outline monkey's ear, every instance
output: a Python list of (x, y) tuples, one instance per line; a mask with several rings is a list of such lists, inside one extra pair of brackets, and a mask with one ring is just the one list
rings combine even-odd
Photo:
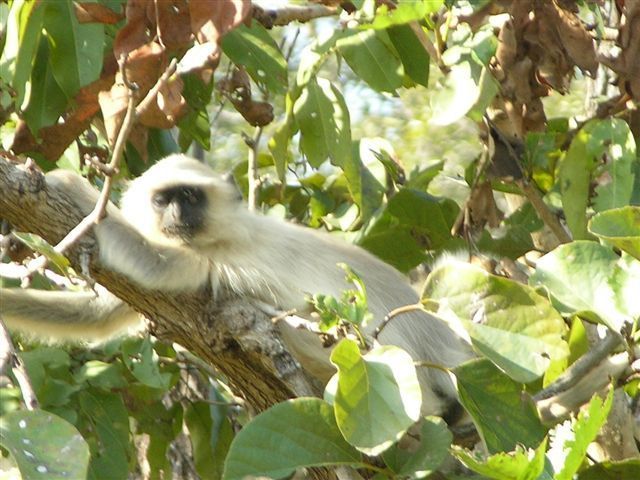
[(243, 202), (243, 196), (241, 191), (236, 181), (235, 180), (234, 175), (230, 172), (221, 175), (222, 180), (228, 185), (230, 186), (233, 194), (232, 199), (239, 202)]

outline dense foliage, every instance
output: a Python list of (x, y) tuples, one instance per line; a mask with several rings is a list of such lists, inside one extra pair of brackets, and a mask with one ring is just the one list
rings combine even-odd
[[(0, 443), (25, 478), (239, 478), (252, 474), (283, 479), (302, 467), (349, 466), (379, 478), (423, 478), (442, 468), (453, 479), (451, 455), (468, 468), (461, 475), (500, 479), (638, 478), (640, 460), (631, 420), (618, 431), (621, 443), (598, 456), (588, 449), (615, 407), (619, 418), (639, 416), (638, 371), (631, 368), (639, 344), (640, 292), (640, 53), (640, 2), (635, 0), (502, 2), (441, 0), (322, 2), (310, 4), (252, 6), (248, 0), (11, 0), (0, 3), (0, 117), (2, 158), (33, 159), (41, 169), (71, 168), (102, 184), (101, 176), (122, 134), (128, 142), (115, 179), (133, 178), (162, 156), (181, 151), (203, 156), (218, 170), (230, 170), (252, 208), (344, 236), (407, 274), (448, 252), (470, 252), (491, 259), (489, 270), (456, 262), (438, 262), (422, 287), (423, 307), (465, 330), (479, 358), (452, 370), (462, 403), (473, 419), (482, 447), (474, 451), (455, 444), (447, 424), (438, 417), (420, 418), (421, 399), (415, 369), (443, 367), (415, 364), (405, 352), (393, 346), (366, 348), (356, 334), (340, 339), (331, 356), (338, 372), (321, 398), (297, 398), (277, 405), (251, 418), (224, 378), (182, 347), (165, 344), (149, 336), (117, 340), (95, 348), (46, 346), (15, 339), (41, 408), (25, 410), (19, 385), (7, 372), (0, 372)], [(620, 340), (608, 353), (629, 358), (606, 389), (573, 416), (542, 410), (540, 391), (554, 383), (570, 365), (589, 354), (596, 324)], [(33, 250), (52, 257), (51, 270), (23, 273), (32, 251), (3, 248), (2, 285), (50, 288), (68, 284), (68, 265), (32, 235), (15, 234)], [(354, 287), (342, 298), (314, 297), (324, 331), (353, 330), (366, 318), (366, 286), (346, 265), (345, 274)], [(123, 135), (131, 102), (151, 99)], [(431, 143), (439, 148), (423, 152), (411, 147)], [(586, 83), (592, 92), (582, 103), (580, 96)], [(408, 449), (405, 433), (417, 439)], [(110, 196), (117, 202), (120, 182)]]

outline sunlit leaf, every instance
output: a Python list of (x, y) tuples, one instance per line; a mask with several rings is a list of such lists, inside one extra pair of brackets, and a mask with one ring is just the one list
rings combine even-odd
[(640, 207), (634, 206), (627, 206), (622, 208), (607, 210), (596, 214), (589, 222), (589, 231), (602, 240), (630, 254), (638, 260), (640, 260)]
[(621, 259), (609, 248), (595, 242), (579, 241), (560, 246), (539, 260), (535, 272), (530, 278), (530, 283), (535, 286), (542, 285), (548, 289), (557, 308), (566, 313), (593, 312), (613, 329), (618, 330), (623, 323), (640, 315), (640, 305), (636, 297), (640, 289), (640, 262), (629, 257)]
[(355, 342), (344, 339), (334, 349), (331, 355), (331, 361), (338, 369), (338, 386), (334, 400), (334, 406), (338, 427), (348, 442), (367, 454), (376, 455), (388, 448), (392, 443), (398, 440), (419, 417), (421, 405), (421, 392), (412, 358), (404, 351), (394, 346), (384, 346), (376, 348), (363, 356)]
[(532, 288), (509, 279), (492, 275), (482, 269), (464, 262), (450, 262), (434, 270), (429, 276), (423, 290), (423, 299), (438, 301), (438, 314), (445, 318), (454, 318), (463, 322), (475, 347), (515, 380), (527, 383), (541, 376), (549, 365), (550, 360), (565, 358), (568, 354), (568, 349), (563, 337), (566, 332), (564, 321), (548, 300)]

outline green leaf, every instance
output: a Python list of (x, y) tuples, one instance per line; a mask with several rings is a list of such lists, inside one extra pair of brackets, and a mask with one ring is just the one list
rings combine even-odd
[(210, 141), (211, 137), (210, 120), (206, 109), (204, 110), (191, 110), (183, 117), (178, 121), (179, 133), (179, 142), (180, 148), (184, 151), (195, 141), (206, 150), (210, 150), (211, 146)]
[(236, 65), (244, 67), (255, 82), (260, 85), (265, 85), (272, 93), (281, 94), (287, 91), (287, 64), (277, 44), (265, 28), (257, 22), (252, 22), (252, 26), (241, 25), (225, 34), (222, 39), (221, 45), (224, 52)]
[(89, 84), (99, 78), (102, 68), (104, 52), (104, 26), (100, 23), (90, 23), (80, 24), (75, 14), (74, 2), (70, 0), (60, 0), (52, 2), (46, 2), (46, 8), (43, 26), (47, 32), (51, 51), (50, 62), (53, 74), (58, 84), (68, 98), (72, 98), (80, 88)]
[(431, 101), (432, 115), (430, 123), (441, 126), (450, 125), (472, 111), (483, 111), (498, 91), (498, 86), (486, 67), (472, 54), (468, 48), (455, 47), (447, 51), (447, 57), (450, 57), (450, 71), (443, 80), (443, 85), (434, 91)]
[(492, 237), (488, 231), (484, 230), (482, 236), (477, 242), (479, 250), (483, 252), (491, 252), (501, 256), (505, 256), (514, 260), (523, 255), (534, 248), (531, 233), (541, 229), (544, 224), (540, 219), (530, 203), (526, 203), (503, 221), (499, 233), (496, 238)]
[(344, 163), (339, 165), (343, 170), (352, 197), (354, 201), (358, 206), (360, 210), (360, 220), (367, 221), (380, 206), (384, 192), (384, 186), (375, 178), (370, 169), (366, 167), (362, 161), (360, 154), (361, 141), (355, 141), (352, 145), (352, 155), (345, 159)]
[(452, 239), (450, 231), (458, 212), (458, 207), (453, 201), (446, 199), (438, 199), (420, 191), (406, 188), (401, 190), (390, 199), (384, 211), (372, 220), (362, 232), (358, 244), (386, 262), (405, 272), (426, 260), (425, 250), (438, 250), (446, 246)]
[[(26, 86), (31, 75), (36, 53), (42, 37), (41, 33), (45, 7), (45, 3), (22, 0), (14, 0), (11, 5), (6, 27), (4, 48), (0, 57), (0, 78), (7, 84), (12, 86), (16, 94), (15, 103), (18, 108), (25, 109), (23, 103), (26, 91)], [(39, 79), (34, 76), (35, 81)]]
[(165, 390), (169, 387), (171, 376), (169, 373), (161, 373), (158, 364), (158, 356), (154, 351), (149, 336), (141, 340), (137, 339), (133, 339), (123, 342), (122, 347), (122, 351), (124, 363), (138, 380), (149, 387)]
[(10, 452), (18, 465), (23, 480), (43, 479), (54, 480), (82, 479), (86, 477), (89, 460), (89, 447), (76, 428), (65, 420), (51, 413), (41, 410), (25, 411), (20, 410), (2, 414), (0, 421), (0, 444)]
[(578, 473), (578, 480), (637, 480), (640, 469), (640, 459), (631, 458), (620, 461), (605, 461), (593, 465)]
[(400, 0), (397, 5), (393, 10), (389, 10), (386, 4), (381, 4), (376, 10), (375, 18), (371, 24), (365, 24), (360, 28), (386, 29), (390, 27), (424, 19), (428, 14), (438, 11), (443, 4), (443, 0)]
[(640, 164), (640, 160), (636, 156), (636, 144), (632, 133), (628, 125), (624, 120), (615, 118), (608, 118), (589, 122), (583, 128), (590, 137), (587, 143), (587, 152), (597, 161), (606, 155), (607, 162), (603, 167), (598, 169), (598, 176), (607, 175), (609, 181), (600, 183), (595, 189), (596, 196), (593, 201), (594, 210), (599, 211), (626, 206), (632, 198), (634, 181), (634, 171)]
[(218, 433), (218, 441), (214, 446), (212, 442), (213, 432), (213, 421), (210, 410), (211, 406), (204, 402), (193, 402), (187, 406), (184, 419), (189, 432), (189, 438), (191, 442), (196, 471), (202, 480), (217, 479), (222, 478), (223, 463), (233, 437), (233, 430), (229, 421), (225, 416), (221, 425), (221, 429)]
[(428, 87), (430, 61), (430, 57), (425, 49), (410, 26), (407, 25), (391, 26), (387, 31), (390, 40), (399, 56), (405, 72), (412, 80), (421, 85)]
[(563, 337), (566, 332), (566, 327), (561, 317), (546, 298), (540, 295), (532, 288), (502, 277), (491, 275), (484, 270), (464, 262), (452, 261), (436, 269), (429, 275), (423, 291), (423, 300), (435, 300), (439, 302), (437, 314), (445, 318), (455, 317), (463, 322), (471, 337), (474, 347), (490, 359), (514, 380), (525, 383), (533, 381), (544, 373), (550, 361), (565, 358), (568, 354), (568, 347)]
[(43, 239), (37, 235), (29, 233), (17, 232), (12, 233), (30, 248), (35, 251), (44, 256), (62, 273), (66, 273), (70, 265), (69, 260), (63, 255), (55, 251), (53, 247)]
[(91, 430), (97, 437), (98, 442), (91, 445), (91, 453), (90, 474), (97, 479), (107, 478), (115, 480), (127, 478), (128, 472), (129, 432), (129, 419), (123, 400), (119, 394), (109, 394), (102, 392), (98, 395), (93, 394), (88, 389), (79, 393), (79, 403), (83, 415), (91, 421)]
[(589, 221), (589, 231), (608, 244), (612, 245), (630, 254), (638, 260), (640, 260), (640, 207), (634, 206), (628, 206), (620, 208), (608, 210), (597, 214)]
[(568, 314), (587, 312), (593, 312), (612, 329), (619, 330), (623, 323), (640, 315), (640, 304), (635, 297), (640, 290), (640, 262), (629, 257), (620, 259), (611, 249), (594, 242), (578, 241), (563, 245), (538, 260), (536, 270), (529, 280), (531, 286), (541, 285), (547, 288), (556, 307), (561, 311)]
[(351, 156), (351, 134), (349, 112), (342, 96), (338, 90), (326, 79), (319, 78), (314, 80), (310, 80), (293, 106), (295, 119), (300, 129), (301, 134), (300, 147), (309, 162), (313, 167), (318, 168), (328, 157), (334, 165), (340, 166), (345, 164)]
[(396, 444), (383, 453), (384, 462), (397, 476), (411, 476), (411, 478), (424, 478), (438, 469), (444, 460), (448, 457), (453, 435), (448, 429), (446, 423), (440, 417), (427, 417), (423, 419), (420, 431), (420, 442), (418, 446), (409, 450)]
[[(627, 124), (623, 120), (615, 119), (589, 121), (576, 135), (561, 162), (559, 175), (562, 203), (568, 225), (575, 240), (588, 238), (587, 227), (587, 208), (590, 203), (590, 191), (592, 179), (595, 174), (602, 175), (607, 174), (612, 180), (597, 186), (594, 207), (596, 211), (623, 206), (629, 203), (633, 195), (634, 173), (638, 168), (635, 142)], [(609, 161), (602, 169), (596, 169), (605, 153)]]
[(562, 469), (554, 475), (554, 480), (571, 480), (582, 464), (585, 458), (588, 446), (595, 438), (607, 419), (613, 400), (613, 387), (609, 392), (605, 400), (603, 400), (596, 394), (591, 400), (587, 408), (580, 411), (574, 425), (573, 430), (574, 434), (572, 439), (568, 439), (564, 442), (563, 449), (567, 452)]
[(421, 391), (413, 361), (407, 352), (393, 346), (377, 347), (362, 357), (356, 342), (344, 338), (332, 351), (331, 362), (338, 368), (338, 386), (334, 400), (334, 407), (337, 424), (345, 439), (352, 445), (369, 455), (376, 455), (385, 450), (401, 437), (412, 424), (419, 418), (421, 405)]
[(298, 130), (293, 111), (293, 101), (290, 93), (285, 96), (285, 118), (278, 126), (276, 130), (268, 142), (268, 147), (273, 157), (277, 175), (279, 180), (285, 184), (286, 167), (291, 162), (291, 155), (289, 150), (289, 146), (291, 138)]
[(536, 447), (547, 433), (540, 421), (535, 406), (528, 395), (523, 394), (522, 385), (512, 380), (500, 371), (488, 359), (477, 359), (468, 362), (454, 369), (461, 403), (472, 417), (490, 453), (512, 451), (518, 443), (530, 448)]
[(302, 88), (306, 86), (310, 81), (315, 80), (317, 74), (329, 55), (333, 50), (338, 40), (349, 33), (344, 30), (336, 29), (328, 32), (320, 33), (317, 39), (308, 46), (300, 55), (300, 64), (296, 76), (295, 86), (290, 93), (291, 97), (294, 102), (298, 99)]
[(68, 101), (64, 93), (54, 78), (49, 60), (50, 49), (47, 42), (41, 42), (38, 49), (36, 59), (33, 67), (30, 94), (28, 97), (28, 101), (23, 103), (23, 116), (32, 132), (36, 133), (42, 128), (56, 123), (67, 107)]
[(534, 452), (525, 450), (520, 446), (516, 446), (515, 452), (501, 452), (491, 456), (483, 461), (479, 460), (469, 452), (459, 447), (454, 446), (453, 453), (462, 463), (472, 470), (488, 478), (499, 480), (538, 480), (543, 472), (545, 465), (545, 454), (547, 443), (546, 438)]
[(77, 383), (87, 382), (92, 385), (107, 390), (126, 387), (128, 383), (123, 374), (124, 369), (121, 363), (107, 363), (97, 360), (90, 360), (83, 364), (79, 371), (74, 376)]
[(281, 478), (290, 475), (295, 469), (303, 467), (338, 465), (362, 465), (362, 456), (345, 441), (337, 427), (332, 407), (322, 400), (315, 398), (297, 398), (276, 405), (258, 415), (239, 432), (233, 441), (225, 463), (223, 480), (241, 480), (249, 476), (267, 476), (273, 478)]
[(337, 49), (354, 72), (358, 76), (376, 91), (391, 92), (402, 86), (402, 66), (400, 61), (394, 53), (387, 45), (388, 40), (385, 33), (373, 30), (356, 32), (337, 41)]

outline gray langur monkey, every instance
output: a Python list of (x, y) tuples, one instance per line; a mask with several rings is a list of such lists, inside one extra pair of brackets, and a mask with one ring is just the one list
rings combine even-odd
[[(121, 202), (121, 210), (109, 204), (108, 215), (95, 228), (101, 263), (147, 289), (176, 292), (195, 291), (209, 284), (214, 295), (225, 292), (262, 301), (286, 310), (310, 311), (304, 295), (320, 293), (336, 296), (349, 287), (337, 263), (347, 263), (365, 282), (370, 310), (374, 318), (363, 330), (369, 337), (391, 309), (419, 302), (418, 295), (399, 272), (359, 247), (345, 243), (327, 234), (250, 212), (239, 202), (235, 189), (204, 164), (182, 155), (174, 155), (160, 161), (131, 183)], [(2, 288), (2, 314), (10, 328), (32, 336), (57, 340), (99, 341), (115, 336), (140, 323), (140, 316), (118, 298), (103, 289), (98, 293), (50, 292)], [(381, 331), (379, 343), (396, 345), (406, 350), (413, 358), (453, 367), (474, 356), (470, 347), (440, 319), (421, 311), (414, 311), (396, 317)], [(318, 339), (316, 347), (309, 345), (308, 334), (279, 321), (281, 335), (286, 345), (309, 373), (325, 383), (335, 370), (328, 360), (329, 349), (323, 349)], [(418, 374), (422, 390), (424, 414), (445, 414), (456, 402), (457, 394), (449, 376), (433, 369), (420, 368)], [(46, 175), (47, 181), (61, 184), (80, 207), (91, 209), (97, 193), (86, 180), (71, 172), (55, 171)]]

